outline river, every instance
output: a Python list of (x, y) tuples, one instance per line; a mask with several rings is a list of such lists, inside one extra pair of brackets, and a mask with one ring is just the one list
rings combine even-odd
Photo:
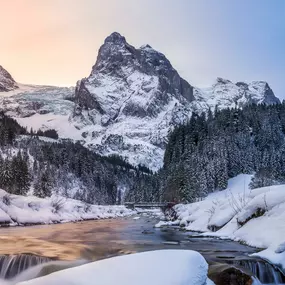
[[(136, 218), (131, 217), (107, 220), (89, 221), (52, 225), (24, 227), (4, 228), (0, 228), (0, 255), (10, 255), (31, 254), (59, 260), (75, 260), (82, 259), (95, 260), (118, 255), (151, 250), (164, 249), (191, 249), (199, 252), (205, 257), (209, 264), (232, 263), (241, 265), (245, 265), (257, 274), (266, 276), (260, 276), (265, 283), (272, 283), (279, 284), (273, 273), (264, 272), (263, 263), (258, 264), (259, 261), (248, 259), (248, 255), (257, 251), (257, 249), (228, 240), (222, 240), (210, 238), (200, 237), (195, 233), (187, 232), (175, 227), (159, 228), (153, 228), (158, 219), (157, 217), (146, 214), (142, 214)], [(273, 274), (273, 277), (268, 278), (267, 274)]]

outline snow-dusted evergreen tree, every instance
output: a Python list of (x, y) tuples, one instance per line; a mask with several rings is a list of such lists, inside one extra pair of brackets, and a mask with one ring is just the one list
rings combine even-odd
[(11, 161), (10, 161), (7, 159), (4, 160), (1, 156), (0, 174), (0, 188), (5, 189), (10, 189), (10, 188), (12, 184), (13, 175), (11, 167)]
[(19, 195), (25, 195), (28, 191), (30, 189), (31, 181), (31, 175), (30, 177), (28, 162), (26, 158), (23, 158), (21, 151), (18, 151), (18, 152), (17, 156), (13, 157), (11, 164), (11, 170), (13, 174), (13, 193)]
[(37, 178), (37, 180), (34, 185), (34, 195), (39, 197), (41, 198), (50, 197), (52, 193), (53, 184), (52, 181), (53, 181), (49, 167), (41, 171), (41, 172)]
[[(184, 201), (186, 197), (202, 196), (209, 192), (226, 188), (228, 179), (241, 173), (256, 174), (251, 184), (253, 188), (285, 182), (285, 102), (281, 104), (271, 105), (248, 105), (242, 109), (227, 109), (221, 110), (215, 109), (214, 114), (209, 110), (207, 116), (194, 114), (187, 124), (176, 127), (169, 136), (169, 144), (166, 149), (163, 169), (160, 173), (161, 179), (161, 186), (165, 199), (171, 198), (176, 195), (180, 201)], [(179, 191), (179, 181), (188, 181), (182, 186), (183, 191)]]

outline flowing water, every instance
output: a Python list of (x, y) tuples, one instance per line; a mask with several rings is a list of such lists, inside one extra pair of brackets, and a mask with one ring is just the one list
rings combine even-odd
[(279, 270), (264, 261), (247, 257), (250, 254), (256, 252), (256, 249), (228, 240), (223, 240), (208, 238), (202, 238), (193, 233), (185, 232), (173, 227), (159, 229), (153, 228), (158, 219), (143, 213), (139, 219), (125, 218), (109, 220), (91, 221), (43, 226), (4, 228), (0, 229), (0, 278), (10, 280), (10, 284), (48, 274), (54, 271), (72, 267), (87, 262), (121, 254), (161, 249), (189, 249), (198, 251), (205, 257), (209, 264), (230, 264), (247, 271), (258, 278), (262, 284), (284, 284), (284, 276)]
[(33, 255), (25, 254), (21, 254), (19, 255), (4, 255), (0, 256), (0, 278), (5, 279), (10, 279), (16, 276), (23, 271), (31, 267), (51, 261), (50, 258)]
[(258, 277), (258, 278), (262, 284), (285, 284), (285, 279), (283, 274), (276, 268), (272, 265), (262, 260), (250, 259), (244, 259), (238, 260), (233, 261), (233, 264), (236, 265), (249, 269), (254, 275)]

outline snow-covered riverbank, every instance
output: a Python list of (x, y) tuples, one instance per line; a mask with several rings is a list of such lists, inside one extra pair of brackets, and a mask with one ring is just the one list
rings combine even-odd
[(240, 175), (230, 180), (226, 190), (211, 194), (202, 201), (185, 205), (180, 204), (175, 206), (178, 216), (177, 220), (170, 223), (160, 222), (157, 226), (173, 224), (183, 226), (187, 230), (201, 232), (205, 235), (223, 238), (229, 238), (236, 241), (243, 242), (251, 246), (265, 249), (256, 254), (285, 269), (285, 185), (273, 186), (250, 190), (248, 186), (251, 179), (251, 175)]
[(103, 206), (87, 204), (77, 200), (64, 198), (59, 196), (54, 196), (50, 198), (41, 199), (34, 196), (27, 196), (11, 195), (3, 190), (0, 190), (0, 225), (3, 226), (45, 224), (60, 223), (96, 219), (101, 219), (121, 217), (127, 216), (137, 213), (123, 206)]

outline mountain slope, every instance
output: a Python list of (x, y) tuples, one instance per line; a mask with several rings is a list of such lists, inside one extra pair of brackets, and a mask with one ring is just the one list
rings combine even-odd
[(89, 147), (102, 154), (118, 153), (129, 158), (130, 162), (135, 164), (142, 163), (154, 169), (160, 168), (165, 140), (169, 127), (184, 122), (188, 117), (191, 110), (190, 105), (194, 99), (193, 92), (193, 87), (181, 78), (164, 55), (147, 46), (137, 49), (127, 43), (124, 37), (116, 33), (114, 33), (105, 40), (104, 45), (100, 48), (96, 64), (93, 67), (90, 76), (78, 82), (75, 93), (76, 102), (77, 104), (73, 114), (72, 119), (77, 128), (81, 128)]
[(184, 123), (189, 119), (193, 111), (198, 113), (213, 108), (217, 105), (222, 108), (229, 107), (242, 106), (249, 103), (263, 103), (270, 104), (279, 102), (266, 82), (254, 82), (250, 84), (242, 83), (235, 84), (230, 81), (219, 78), (211, 88), (205, 89), (199, 89), (192, 86), (182, 79), (164, 55), (147, 45), (137, 49), (127, 43), (124, 37), (117, 33), (113, 33), (105, 41), (99, 52), (97, 60), (89, 77), (78, 81), (75, 94), (76, 106), (71, 119), (77, 127), (82, 130), (86, 143), (89, 147), (102, 154), (116, 153), (127, 157), (132, 164), (144, 164), (155, 170), (161, 167), (164, 149), (168, 132), (173, 126)]
[(191, 116), (192, 112), (200, 113), (209, 109), (214, 109), (217, 104), (219, 108), (236, 107), (242, 107), (251, 103), (257, 103), (274, 104), (279, 102), (267, 83), (262, 81), (256, 81), (248, 84), (243, 82), (234, 83), (228, 80), (220, 78), (209, 88), (202, 89), (192, 86), (182, 78), (163, 54), (146, 45), (138, 49), (128, 44), (125, 38), (118, 33), (112, 33), (105, 41), (99, 51), (96, 63), (93, 67), (90, 76), (77, 82), (76, 88), (65, 88), (45, 86), (31, 86), (18, 84), (19, 88), (8, 92), (0, 92), (0, 105), (2, 110), (9, 115), (16, 118), (20, 124), (36, 129), (43, 128), (55, 128), (61, 137), (79, 140), (87, 147), (103, 155), (118, 154), (127, 158), (129, 162), (136, 165), (143, 164), (154, 170), (159, 169), (162, 165), (163, 156), (169, 131), (177, 125), (187, 122)]
[(15, 81), (9, 73), (0, 65), (0, 92), (5, 92), (13, 90), (17, 88), (17, 85)]
[(48, 129), (52, 128), (57, 130), (60, 136), (64, 138), (80, 139), (80, 135), (74, 126), (69, 121), (69, 117), (75, 107), (74, 98), (74, 88), (30, 85), (17, 84), (18, 88), (8, 92), (0, 92), (0, 110), (4, 112), (11, 117), (16, 118), (19, 123), (24, 126), (35, 130), (42, 129)]

